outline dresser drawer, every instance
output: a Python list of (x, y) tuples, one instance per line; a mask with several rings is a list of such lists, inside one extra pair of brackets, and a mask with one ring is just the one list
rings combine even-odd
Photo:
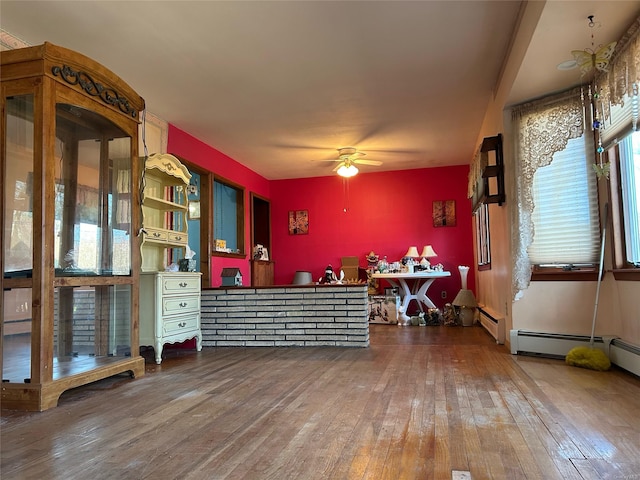
[(188, 236), (186, 233), (181, 232), (169, 231), (168, 234), (168, 242), (173, 243), (182, 244), (186, 245), (187, 244)]
[(200, 326), (199, 321), (200, 315), (195, 313), (190, 315), (181, 316), (169, 319), (165, 319), (163, 323), (163, 337), (185, 333), (191, 331), (199, 331)]
[(162, 300), (162, 316), (194, 312), (200, 313), (200, 295), (182, 295), (184, 296), (172, 297), (164, 297)]
[(163, 276), (162, 281), (162, 294), (167, 294), (200, 293), (200, 275), (187, 274), (183, 275), (177, 274), (175, 275)]
[(145, 240), (150, 241), (166, 242), (168, 233), (166, 230), (154, 229), (155, 228), (145, 227), (146, 233), (145, 231), (144, 236)]

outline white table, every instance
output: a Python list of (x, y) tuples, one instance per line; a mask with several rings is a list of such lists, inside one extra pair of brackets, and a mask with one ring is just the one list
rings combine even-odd
[(437, 308), (436, 306), (427, 295), (427, 292), (432, 283), (438, 278), (448, 277), (452, 274), (447, 271), (428, 271), (430, 272), (406, 273), (376, 273), (371, 276), (374, 278), (381, 279), (385, 279), (393, 286), (398, 288), (402, 299), (402, 306), (403, 310), (407, 315), (407, 308), (411, 300), (416, 300), (421, 311), (423, 311), (423, 304), (429, 308)]

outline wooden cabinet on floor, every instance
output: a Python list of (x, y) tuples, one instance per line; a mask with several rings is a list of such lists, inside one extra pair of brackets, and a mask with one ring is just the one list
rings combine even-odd
[(274, 285), (274, 261), (255, 260), (251, 260), (251, 286), (270, 286)]

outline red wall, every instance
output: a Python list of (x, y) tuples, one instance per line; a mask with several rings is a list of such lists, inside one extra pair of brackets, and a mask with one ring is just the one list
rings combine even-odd
[[(457, 265), (467, 265), (471, 267), (468, 279), (468, 288), (475, 290), (471, 210), (470, 201), (466, 198), (468, 166), (460, 166), (361, 174), (346, 181), (336, 176), (269, 181), (231, 158), (170, 124), (168, 142), (168, 151), (245, 187), (245, 241), (247, 256), (244, 260), (212, 256), (212, 287), (221, 285), (220, 273), (224, 267), (237, 267), (241, 269), (245, 285), (250, 283), (249, 259), (252, 248), (250, 244), (250, 191), (270, 199), (272, 212), (272, 250), (269, 257), (275, 261), (275, 284), (290, 284), (297, 270), (311, 271), (315, 279), (321, 277), (328, 263), (338, 270), (341, 256), (359, 256), (362, 267), (366, 265), (365, 256), (372, 250), (382, 257), (386, 255), (389, 261), (400, 260), (410, 245), (417, 245), (419, 252), (425, 244), (431, 244), (438, 255), (431, 263), (441, 263), (453, 276), (436, 280), (430, 290), (430, 298), (440, 307), (453, 300), (461, 285)], [(456, 200), (457, 226), (433, 227), (431, 203), (436, 200)], [(309, 214), (309, 233), (305, 235), (289, 235), (288, 230), (288, 212), (292, 210), (307, 210)], [(444, 301), (439, 295), (444, 290), (447, 296)]]
[[(245, 207), (245, 250), (248, 256), (244, 259), (230, 258), (212, 256), (211, 286), (221, 286), (221, 270), (226, 267), (235, 267), (240, 268), (243, 278), (243, 283), (248, 285), (250, 282), (249, 257), (252, 251), (250, 243), (250, 191), (269, 199), (270, 193), (270, 186), (269, 181), (223, 153), (205, 144), (196, 138), (169, 124), (168, 145), (167, 152), (177, 155), (214, 173), (230, 181), (245, 187), (244, 203)], [(196, 252), (199, 257), (201, 252)]]
[[(468, 288), (475, 290), (471, 205), (466, 197), (468, 169), (467, 165), (461, 166), (362, 174), (345, 181), (337, 176), (271, 181), (272, 228), (272, 256), (275, 261), (275, 280), (277, 284), (291, 283), (296, 270), (311, 271), (315, 280), (321, 277), (327, 265), (331, 264), (335, 270), (339, 269), (341, 256), (359, 256), (362, 267), (366, 265), (365, 257), (372, 250), (382, 258), (385, 254), (390, 262), (400, 260), (410, 245), (417, 245), (419, 253), (424, 245), (431, 244), (438, 255), (430, 261), (434, 264), (441, 263), (453, 276), (436, 280), (430, 290), (430, 298), (440, 307), (453, 300), (461, 286), (457, 265), (472, 266), (468, 281)], [(456, 200), (457, 226), (433, 227), (432, 204), (436, 200)], [(307, 210), (309, 214), (309, 233), (305, 235), (289, 235), (288, 230), (288, 214), (289, 210)], [(444, 289), (447, 296), (444, 301), (440, 294)]]

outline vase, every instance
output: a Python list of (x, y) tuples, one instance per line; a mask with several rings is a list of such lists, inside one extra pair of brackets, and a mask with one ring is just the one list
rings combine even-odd
[(458, 269), (460, 273), (462, 286), (462, 289), (465, 290), (467, 289), (467, 277), (469, 269), (469, 267), (467, 266), (458, 266)]

